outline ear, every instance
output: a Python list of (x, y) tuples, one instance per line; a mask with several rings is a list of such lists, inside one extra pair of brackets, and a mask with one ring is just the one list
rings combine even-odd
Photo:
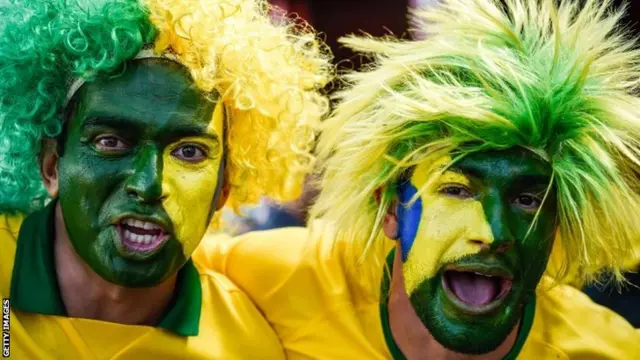
[[(397, 216), (397, 208), (399, 203), (397, 199), (394, 199), (386, 211), (386, 214), (384, 215), (382, 227), (385, 234), (389, 239), (398, 239), (399, 235), (398, 232), (399, 224)], [(377, 189), (374, 194), (376, 200), (379, 206), (381, 201), (382, 189)]]
[(57, 168), (59, 156), (57, 150), (57, 142), (55, 139), (47, 138), (42, 140), (42, 147), (40, 159), (40, 170), (44, 185), (51, 197), (54, 198), (58, 196), (59, 189), (58, 172)]
[(229, 196), (230, 192), (230, 184), (228, 180), (229, 176), (224, 176), (223, 184), (222, 187), (218, 202), (216, 205), (216, 211), (218, 211), (223, 208)]

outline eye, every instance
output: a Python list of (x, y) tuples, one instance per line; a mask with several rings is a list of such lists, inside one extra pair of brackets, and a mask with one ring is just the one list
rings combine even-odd
[(194, 144), (186, 144), (176, 149), (172, 152), (172, 156), (173, 156), (184, 161), (196, 163), (201, 161), (206, 158), (206, 151), (199, 146)]
[(541, 205), (541, 200), (537, 196), (530, 194), (521, 194), (514, 199), (514, 204), (519, 207), (523, 209), (528, 211), (537, 210)]
[(127, 150), (128, 146), (126, 142), (115, 136), (111, 135), (103, 135), (105, 136), (100, 136), (95, 139), (94, 143), (96, 147), (100, 150), (107, 151), (118, 151)]
[(463, 199), (471, 198), (475, 195), (466, 187), (462, 185), (458, 184), (447, 184), (439, 189), (439, 192), (447, 196)]

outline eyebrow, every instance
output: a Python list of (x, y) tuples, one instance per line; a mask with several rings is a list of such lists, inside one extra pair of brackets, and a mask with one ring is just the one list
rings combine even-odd
[(450, 172), (461, 175), (466, 176), (470, 175), (472, 176), (476, 176), (472, 173), (467, 172), (455, 167), (455, 164), (447, 164), (449, 165), (444, 165), (440, 166), (437, 170), (443, 173)]
[(517, 185), (522, 188), (528, 187), (541, 186), (548, 186), (551, 180), (550, 176), (545, 176), (537, 174), (525, 174), (517, 177)]
[[(518, 184), (518, 187), (547, 186), (550, 181), (550, 176), (541, 174), (540, 172), (533, 169), (526, 169), (518, 168), (510, 175), (514, 180), (509, 182)], [(484, 179), (488, 177), (488, 172), (492, 169), (486, 169), (483, 167), (479, 167), (466, 165), (459, 163), (451, 165), (447, 170), (477, 179)]]
[(103, 116), (98, 115), (94, 116), (88, 116), (83, 120), (81, 130), (86, 131), (87, 129), (98, 128), (108, 128), (116, 130), (138, 131), (142, 130), (138, 120), (123, 118), (125, 117)]
[(185, 126), (175, 130), (171, 132), (171, 138), (178, 138), (176, 139), (191, 137), (196, 137), (205, 138), (216, 141), (219, 141), (219, 136), (208, 132), (203, 128), (196, 126)]
[(94, 126), (106, 126), (110, 127), (116, 125), (114, 126), (125, 125), (133, 125), (138, 120), (130, 119), (120, 116), (103, 116), (97, 115), (95, 116), (87, 116), (84, 120), (82, 125), (83, 127)]
[[(142, 130), (138, 119), (132, 119), (124, 117), (102, 116), (92, 116), (86, 118), (83, 123), (82, 128), (84, 130), (95, 127), (103, 127), (120, 130)], [(207, 132), (206, 129), (208, 125), (204, 126), (190, 125), (183, 125), (174, 129), (170, 133), (165, 135), (167, 137), (172, 140), (190, 137), (195, 137), (206, 138), (215, 141), (221, 141), (218, 135)]]

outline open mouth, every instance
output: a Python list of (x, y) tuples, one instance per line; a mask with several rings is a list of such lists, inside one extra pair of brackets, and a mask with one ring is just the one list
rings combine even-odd
[(121, 243), (127, 253), (150, 255), (156, 252), (165, 244), (169, 237), (169, 233), (160, 225), (154, 222), (148, 221), (144, 221), (127, 217), (120, 220), (117, 226), (120, 237)]
[(511, 290), (513, 281), (511, 276), (503, 271), (497, 270), (487, 271), (483, 270), (459, 269), (446, 269), (442, 277), (443, 287), (449, 299), (464, 311), (474, 314), (481, 314), (491, 312), (500, 306)]

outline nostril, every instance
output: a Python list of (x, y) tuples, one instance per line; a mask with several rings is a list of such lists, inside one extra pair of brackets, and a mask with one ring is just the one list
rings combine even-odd
[(489, 244), (486, 243), (486, 242), (479, 240), (470, 240), (470, 243), (474, 245), (479, 246), (482, 250), (486, 250), (489, 249)]
[(139, 197), (139, 192), (134, 189), (130, 188), (126, 188), (125, 190), (127, 194), (128, 195), (132, 197)]
[(507, 243), (505, 243), (501, 244), (495, 248), (495, 252), (499, 253), (503, 253), (510, 249), (512, 243), (510, 242)]

